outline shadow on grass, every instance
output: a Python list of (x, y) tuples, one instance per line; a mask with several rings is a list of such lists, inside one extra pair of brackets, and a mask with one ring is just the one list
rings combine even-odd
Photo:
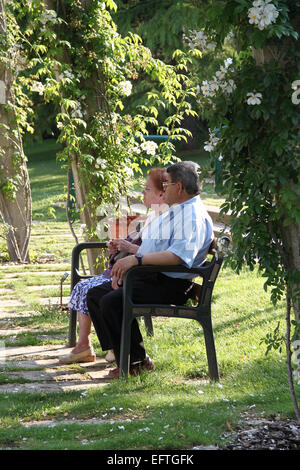
[[(0, 443), (4, 440), (14, 442), (24, 438), (33, 440), (31, 445), (39, 447), (50, 437), (53, 448), (58, 448), (62, 445), (71, 448), (82, 447), (75, 436), (87, 439), (85, 448), (110, 449), (179, 449), (190, 448), (195, 444), (224, 446), (227, 442), (222, 439), (222, 434), (228, 430), (228, 424), (233, 428), (237, 425), (243, 412), (247, 411), (255, 416), (293, 415), (291, 402), (283, 364), (274, 359), (256, 361), (239, 369), (237, 367), (229, 380), (224, 379), (222, 384), (212, 383), (199, 387), (199, 385), (174, 385), (168, 376), (164, 376), (160, 370), (134, 378), (118, 380), (105, 388), (89, 390), (84, 396), (79, 392), (66, 392), (62, 394), (25, 394), (10, 397), (6, 402), (5, 416), (11, 419), (9, 429), (3, 428), (0, 434)], [(36, 426), (25, 428), (24, 424), (31, 419), (46, 419), (41, 414), (47, 410), (47, 419), (57, 420), (51, 428)], [(99, 424), (89, 424), (83, 425), (75, 420), (92, 418), (104, 421)], [(59, 423), (66, 415), (68, 422)], [(24, 412), (24, 399), (28, 408)], [(20, 425), (19, 420), (25, 418), (24, 423)]]

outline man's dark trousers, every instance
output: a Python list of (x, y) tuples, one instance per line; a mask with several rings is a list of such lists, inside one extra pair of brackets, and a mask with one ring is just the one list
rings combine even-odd
[[(115, 354), (118, 367), (120, 363), (120, 348), (123, 308), (123, 288), (121, 287), (115, 290), (111, 288), (111, 281), (102, 285), (90, 289), (87, 294), (87, 303), (91, 319), (103, 350), (113, 349)], [(138, 278), (133, 281), (133, 299), (134, 303), (149, 304), (155, 303), (168, 304), (184, 304), (188, 296), (188, 292), (192, 285), (191, 281), (169, 277), (160, 273), (154, 273)], [(130, 364), (145, 360), (145, 350), (141, 343), (143, 339), (139, 329), (138, 323), (135, 318), (132, 323), (131, 336), (130, 359)]]

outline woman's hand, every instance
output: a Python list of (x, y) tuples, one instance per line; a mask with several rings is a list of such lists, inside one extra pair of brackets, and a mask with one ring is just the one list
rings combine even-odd
[(129, 253), (135, 254), (137, 252), (138, 248), (138, 246), (124, 239), (115, 239), (112, 241), (119, 251), (125, 251)]
[(118, 249), (117, 245), (115, 244), (114, 240), (109, 240), (106, 245), (107, 245), (108, 249), (109, 249), (109, 253), (113, 255), (117, 253)]

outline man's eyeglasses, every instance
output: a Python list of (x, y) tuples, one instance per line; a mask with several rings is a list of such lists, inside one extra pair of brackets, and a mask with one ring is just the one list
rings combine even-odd
[(164, 182), (162, 184), (164, 190), (166, 190), (167, 186), (171, 185), (175, 185), (177, 183), (174, 183), (170, 182), (172, 183)]

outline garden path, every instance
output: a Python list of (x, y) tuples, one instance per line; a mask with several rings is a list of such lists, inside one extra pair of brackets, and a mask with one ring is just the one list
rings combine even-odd
[(0, 362), (2, 371), (8, 379), (6, 383), (0, 385), (0, 393), (16, 393), (21, 392), (44, 393), (61, 392), (77, 390), (83, 391), (92, 388), (106, 385), (112, 381), (107, 378), (107, 364), (103, 358), (97, 358), (95, 363), (82, 363), (74, 365), (62, 365), (58, 362), (60, 356), (67, 353), (70, 349), (60, 345), (43, 345), (39, 346), (25, 346), (1, 348)]
[[(0, 393), (35, 392), (48, 392), (78, 390), (85, 390), (95, 387), (107, 385), (111, 380), (107, 378), (107, 364), (103, 358), (97, 358), (96, 363), (85, 363), (64, 366), (59, 363), (59, 357), (67, 353), (71, 349), (66, 347), (68, 335), (53, 331), (47, 338), (47, 334), (39, 334), (38, 326), (20, 325), (18, 320), (28, 318), (41, 313), (33, 308), (34, 303), (45, 307), (54, 308), (68, 303), (68, 297), (64, 296), (60, 299), (60, 280), (65, 271), (61, 264), (52, 263), (48, 271), (46, 262), (43, 266), (26, 266), (26, 270), (16, 270), (16, 272), (6, 272), (8, 266), (0, 265), (0, 273), (5, 273), (5, 280), (9, 285), (1, 285), (0, 290), (1, 295), (0, 302), (0, 367), (5, 376), (5, 381), (0, 383)], [(37, 340), (45, 343), (49, 340), (60, 340), (58, 344), (45, 344), (37, 346), (30, 345), (26, 346), (14, 346), (13, 342), (18, 342), (21, 333), (33, 334)], [(206, 206), (214, 221), (216, 235), (223, 226), (224, 219), (220, 220), (217, 207)], [(30, 285), (23, 286), (21, 292), (14, 288), (14, 283), (23, 278), (24, 276), (31, 277)], [(45, 295), (46, 290), (52, 288), (56, 293), (51, 295)], [(70, 233), (61, 233), (60, 238), (67, 238)], [(69, 286), (69, 277), (64, 284), (64, 290)], [(38, 285), (33, 285), (36, 278)], [(61, 315), (68, 315), (65, 311)]]

